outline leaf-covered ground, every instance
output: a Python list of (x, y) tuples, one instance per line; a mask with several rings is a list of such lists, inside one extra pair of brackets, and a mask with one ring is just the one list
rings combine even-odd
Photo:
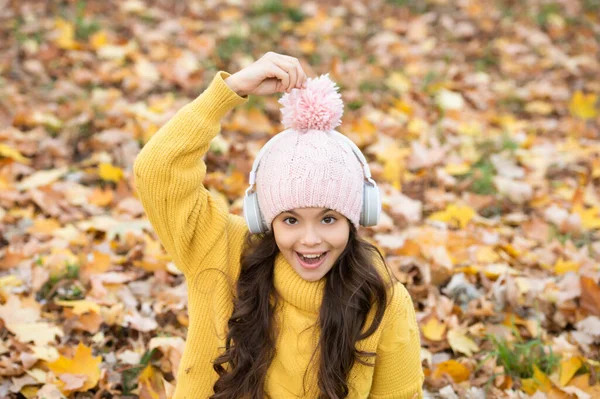
[[(413, 296), (421, 329), (427, 396), (449, 398), (600, 398), (600, 116), (600, 0), (381, 0), (250, 2), (229, 0), (3, 1), (0, 9), (0, 397), (99, 398), (115, 397), (168, 398), (172, 393), (187, 326), (186, 285), (148, 223), (133, 186), (132, 164), (140, 148), (175, 111), (202, 92), (218, 70), (236, 71), (271, 50), (299, 57), (311, 77), (327, 72), (340, 86), (346, 107), (341, 130), (362, 148), (383, 191), (384, 213), (380, 226), (362, 231), (384, 252), (391, 267)], [(256, 98), (228, 114), (206, 160), (209, 172), (205, 185), (230, 201), (232, 212), (239, 213), (251, 163), (264, 141), (281, 129), (278, 96)]]

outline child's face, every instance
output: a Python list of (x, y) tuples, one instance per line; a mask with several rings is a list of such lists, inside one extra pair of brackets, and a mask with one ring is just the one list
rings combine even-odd
[[(308, 281), (316, 281), (321, 279), (333, 266), (345, 248), (349, 238), (350, 226), (347, 218), (335, 211), (324, 208), (298, 208), (279, 214), (273, 221), (272, 226), (276, 242), (280, 251), (287, 261), (302, 278)], [(321, 255), (321, 258), (309, 259), (299, 255)]]

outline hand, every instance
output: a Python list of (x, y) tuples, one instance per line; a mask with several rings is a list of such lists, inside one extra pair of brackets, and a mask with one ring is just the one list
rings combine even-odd
[(272, 52), (268, 52), (255, 62), (225, 79), (225, 83), (240, 96), (245, 96), (250, 94), (259, 95), (269, 95), (278, 92), (289, 92), (294, 88), (302, 88), (307, 78), (297, 58)]

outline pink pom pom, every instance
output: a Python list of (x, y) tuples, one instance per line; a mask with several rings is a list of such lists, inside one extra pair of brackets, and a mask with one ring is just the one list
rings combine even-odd
[(308, 78), (306, 82), (306, 87), (302, 89), (294, 89), (289, 93), (285, 93), (279, 101), (283, 106), (281, 110), (283, 116), (282, 122), (286, 129), (291, 128), (300, 132), (305, 132), (308, 130), (322, 130), (327, 131), (333, 129), (341, 124), (341, 117), (343, 114), (343, 102), (340, 94), (336, 91), (340, 88), (326, 74), (314, 79)]

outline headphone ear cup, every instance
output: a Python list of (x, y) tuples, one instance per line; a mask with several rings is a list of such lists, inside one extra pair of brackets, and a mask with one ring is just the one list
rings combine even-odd
[(363, 207), (361, 212), (360, 221), (360, 225), (365, 226), (375, 226), (379, 221), (380, 216), (381, 212), (381, 201), (379, 189), (378, 187), (369, 184), (365, 184), (363, 191)]
[(245, 195), (243, 211), (245, 220), (250, 232), (253, 234), (263, 233), (266, 232), (266, 227), (263, 221), (258, 202), (258, 197), (256, 192)]

